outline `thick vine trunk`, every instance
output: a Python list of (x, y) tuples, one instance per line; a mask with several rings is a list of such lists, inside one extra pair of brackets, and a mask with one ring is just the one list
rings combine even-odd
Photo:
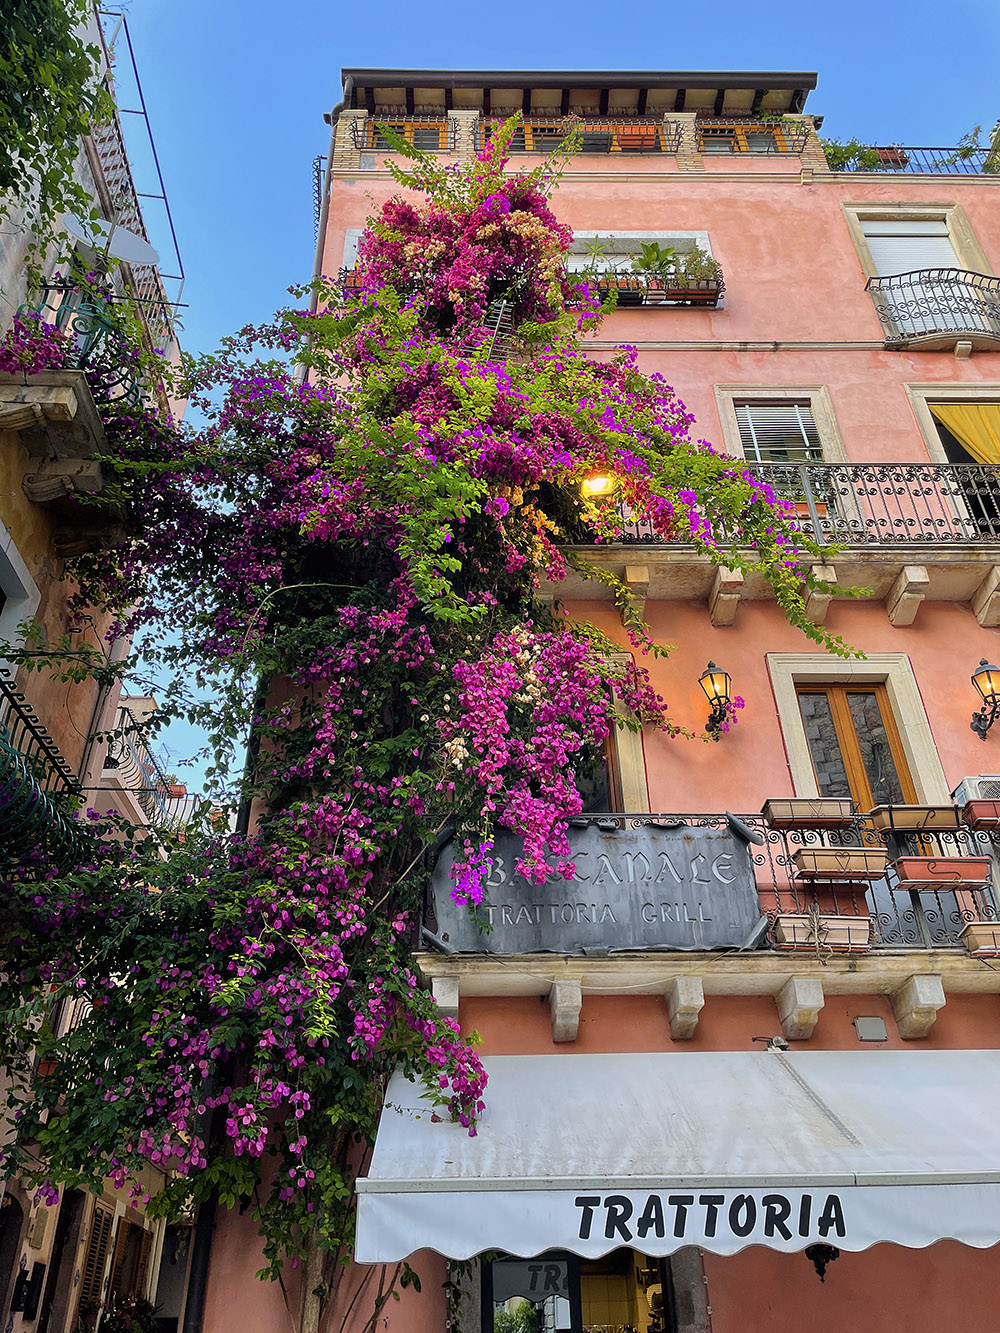
[(309, 1234), (302, 1278), (302, 1291), (300, 1309), (299, 1333), (319, 1333), (322, 1302), (322, 1297), (318, 1293), (323, 1279), (324, 1255), (319, 1243), (318, 1231), (314, 1230)]

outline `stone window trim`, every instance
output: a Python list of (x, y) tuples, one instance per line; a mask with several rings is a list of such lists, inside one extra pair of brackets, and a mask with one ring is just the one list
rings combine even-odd
[[(35, 615), (41, 602), (41, 592), (23, 559), (11, 534), (0, 523), (0, 585), (5, 599), (0, 615), (0, 642), (20, 646), (23, 636), (18, 634), (18, 624), (24, 620)], [(6, 661), (0, 656), (0, 670), (4, 667)]]
[(930, 410), (930, 403), (982, 405), (1000, 405), (1000, 382), (964, 383), (906, 383), (904, 387), (911, 407), (924, 440), (928, 455), (932, 462), (949, 464), (949, 460), (942, 444), (935, 420)]
[(843, 660), (824, 655), (797, 653), (769, 653), (765, 655), (795, 797), (818, 797), (819, 793), (795, 687), (804, 684), (884, 684), (919, 803), (934, 805), (950, 804), (950, 790), (909, 658), (906, 653), (871, 653), (863, 660)]
[(808, 401), (819, 437), (825, 462), (848, 462), (848, 456), (836, 420), (829, 392), (824, 384), (778, 385), (750, 384), (719, 384), (714, 386), (725, 451), (731, 457), (741, 459), (745, 456), (736, 413), (736, 403), (748, 400), (801, 402)]
[[(642, 733), (625, 728), (615, 728), (609, 739), (615, 747), (623, 808), (622, 813), (639, 814), (650, 812), (649, 795)], [(627, 653), (604, 654), (605, 659), (618, 663), (629, 663), (634, 661), (632, 655)], [(615, 692), (614, 698), (617, 710), (623, 714), (627, 710)]]
[(863, 272), (866, 278), (878, 277), (878, 273), (863, 231), (864, 221), (942, 221), (946, 224), (951, 242), (962, 268), (966, 271), (992, 276), (992, 270), (961, 205), (954, 202), (899, 203), (843, 202), (841, 208)]

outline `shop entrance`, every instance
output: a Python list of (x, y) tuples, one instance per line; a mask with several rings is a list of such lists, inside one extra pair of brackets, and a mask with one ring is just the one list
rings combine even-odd
[(657, 1259), (629, 1249), (619, 1249), (599, 1259), (584, 1259), (562, 1252), (552, 1252), (530, 1259), (503, 1257), (483, 1264), (483, 1333), (684, 1333), (678, 1321), (674, 1280), (669, 1259)]

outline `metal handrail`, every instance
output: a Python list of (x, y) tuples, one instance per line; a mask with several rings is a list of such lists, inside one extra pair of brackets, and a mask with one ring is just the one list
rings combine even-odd
[[(610, 115), (604, 116), (531, 116), (522, 119), (511, 138), (509, 150), (512, 154), (548, 152), (571, 133), (579, 133), (581, 140), (581, 152), (585, 154), (676, 154), (680, 146), (681, 128), (680, 123), (653, 116)], [(490, 116), (480, 119), (479, 140), (480, 148), (484, 147), (489, 137), (505, 120), (500, 116)]]
[[(633, 830), (646, 826), (732, 828), (734, 819), (743, 825), (761, 908), (770, 923), (765, 945), (784, 947), (775, 930), (781, 917), (804, 918), (803, 926), (819, 917), (847, 919), (869, 929), (872, 947), (879, 950), (961, 948), (960, 933), (971, 920), (997, 921), (1000, 886), (1000, 834), (978, 833), (961, 826), (956, 813), (956, 827), (931, 833), (877, 828), (870, 815), (857, 812), (843, 828), (829, 829), (804, 826), (790, 829), (772, 827), (761, 814), (714, 813), (591, 814), (572, 823), (597, 823), (602, 831)], [(875, 877), (852, 871), (839, 872), (836, 880), (818, 881), (808, 877), (796, 862), (796, 852), (820, 848), (863, 848), (886, 854), (886, 870)], [(898, 866), (899, 858), (930, 855), (947, 876), (951, 864), (954, 881), (930, 887), (911, 886)], [(976, 882), (963, 882), (959, 862), (970, 857), (990, 857), (990, 870)], [(822, 935), (817, 935), (816, 948), (823, 951)]]
[(10, 862), (39, 848), (60, 862), (78, 846), (83, 830), (70, 813), (69, 805), (81, 790), (76, 774), (37, 715), (9, 677), (0, 672), (0, 864)]
[[(1000, 541), (1000, 467), (988, 464), (902, 463), (755, 463), (748, 461), (739, 468), (769, 487), (774, 497), (787, 503), (797, 526), (821, 545), (835, 543), (856, 546), (940, 543), (975, 545)], [(647, 522), (635, 519), (626, 506), (619, 506), (622, 544), (671, 544)], [(739, 526), (731, 523), (724, 535), (738, 543), (742, 535)], [(679, 534), (675, 541), (683, 543), (686, 536)]]
[(931, 335), (970, 334), (987, 335), (1000, 339), (1000, 278), (956, 268), (926, 268), (898, 274), (869, 278), (867, 285), (888, 343), (904, 344), (911, 339)]
[[(115, 298), (105, 305), (99, 304), (69, 281), (50, 281), (42, 286), (37, 302), (29, 309), (70, 337), (70, 348), (65, 367), (93, 373), (87, 379), (95, 398), (111, 403), (126, 403), (134, 407), (142, 406), (145, 388), (121, 355), (121, 336), (108, 311)], [(131, 304), (130, 296), (119, 296), (119, 301)]]
[(885, 146), (866, 145), (863, 150), (867, 159), (872, 152), (878, 155), (878, 162), (859, 165), (857, 160), (836, 169), (849, 173), (892, 172), (910, 174), (1000, 174), (1000, 149), (993, 147), (956, 148), (891, 145)]

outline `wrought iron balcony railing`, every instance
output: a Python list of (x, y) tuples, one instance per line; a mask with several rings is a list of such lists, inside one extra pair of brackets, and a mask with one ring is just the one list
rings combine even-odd
[[(977, 544), (1000, 541), (1000, 467), (984, 464), (943, 464), (928, 463), (802, 464), (745, 464), (755, 478), (770, 485), (777, 496), (795, 506), (798, 525), (821, 544), (836, 543), (861, 546), (933, 543)], [(662, 544), (663, 540), (645, 523), (630, 521), (626, 510), (622, 510), (627, 525), (624, 543)], [(740, 533), (734, 529), (729, 535), (738, 542)]]
[[(572, 132), (579, 132), (581, 139), (581, 152), (585, 154), (676, 154), (680, 144), (680, 128), (678, 124), (655, 117), (627, 117), (615, 116), (578, 118), (577, 117), (531, 117), (522, 121), (511, 139), (509, 150), (513, 154), (550, 152)], [(479, 134), (480, 148), (484, 147), (488, 139), (503, 123), (503, 117), (481, 119)]]
[(759, 155), (800, 154), (808, 143), (810, 128), (805, 122), (779, 120), (769, 121), (754, 117), (738, 118), (703, 117), (696, 120), (695, 125), (699, 150), (703, 153), (713, 155), (744, 154)]
[(0, 673), (0, 865), (27, 854), (38, 846), (58, 860), (76, 847), (81, 836), (81, 828), (70, 812), (72, 801), (81, 793), (77, 778), (49, 733), (28, 703), (9, 678)]
[[(143, 386), (121, 353), (121, 337), (111, 314), (114, 302), (99, 303), (68, 282), (53, 282), (44, 286), (33, 311), (65, 333), (72, 341), (73, 349), (67, 364), (69, 368), (92, 372), (88, 378), (94, 397), (100, 400), (140, 406), (144, 396)], [(120, 301), (128, 302), (127, 296)]]
[(688, 306), (717, 307), (726, 286), (722, 277), (706, 278), (668, 277), (658, 278), (643, 274), (616, 272), (607, 272), (589, 280), (593, 289), (600, 294), (617, 292), (617, 307), (650, 306)]
[(1000, 173), (1000, 149), (989, 147), (918, 147), (891, 145), (882, 147), (867, 146), (851, 161), (834, 169), (854, 173), (889, 171), (910, 174), (946, 174), (971, 175)]
[(567, 884), (555, 872), (545, 885), (530, 884), (515, 872), (520, 844), (506, 834), (497, 837), (481, 912), (493, 929), (484, 936), (450, 898), (452, 849), (445, 847), (432, 872), (424, 939), (445, 951), (501, 954), (711, 949), (808, 949), (822, 955), (839, 951), (961, 948), (968, 924), (997, 922), (998, 835), (967, 831), (955, 811), (952, 829), (932, 832), (886, 831), (869, 815), (848, 816), (841, 828), (775, 827), (760, 814), (594, 814), (570, 821), (569, 839), (577, 875)]
[(1000, 279), (955, 268), (936, 268), (870, 278), (866, 286), (871, 295), (888, 344), (905, 345), (912, 340), (933, 337), (983, 336), (1000, 340)]
[(355, 118), (351, 124), (352, 145), (359, 150), (392, 153), (394, 149), (386, 137), (380, 132), (379, 125), (386, 125), (413, 147), (424, 152), (454, 152), (457, 147), (458, 123), (445, 116), (379, 116), (366, 119)]
[(116, 735), (109, 748), (105, 763), (105, 776), (112, 774), (121, 786), (132, 795), (147, 824), (163, 830), (176, 831), (189, 822), (199, 805), (203, 804), (201, 798), (188, 795), (183, 784), (178, 784), (166, 774), (143, 737), (141, 725), (130, 708), (121, 706), (116, 723)]

